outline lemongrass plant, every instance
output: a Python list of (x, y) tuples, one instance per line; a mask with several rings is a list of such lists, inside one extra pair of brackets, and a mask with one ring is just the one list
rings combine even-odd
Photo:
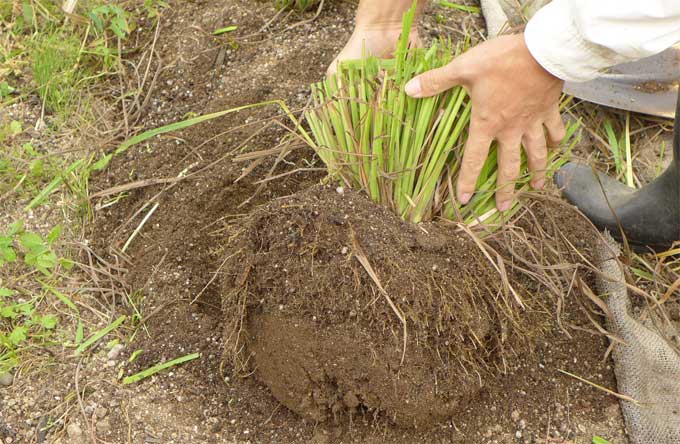
[[(450, 42), (437, 41), (428, 48), (409, 48), (409, 33), (415, 14), (415, 4), (404, 16), (402, 33), (393, 59), (364, 58), (340, 63), (336, 74), (312, 86), (314, 105), (305, 114), (316, 143), (314, 147), (332, 175), (339, 177), (347, 186), (365, 190), (374, 201), (388, 205), (406, 220), (416, 223), (439, 216), (461, 220), (469, 224), (484, 222), (489, 225), (501, 218), (495, 209), (494, 194), (497, 176), (497, 148), (493, 145), (479, 178), (475, 195), (468, 205), (460, 206), (454, 198), (454, 187), (460, 168), (464, 144), (467, 138), (472, 104), (464, 87), (456, 87), (436, 96), (422, 99), (409, 98), (404, 91), (405, 84), (416, 75), (445, 65), (464, 50), (466, 45), (452, 46)], [(530, 178), (523, 160), (519, 189), (527, 189)], [(549, 170), (554, 170), (564, 162), (564, 156), (552, 153)], [(569, 125), (567, 141), (572, 137), (577, 125)], [(516, 201), (509, 213), (514, 214), (520, 206)]]

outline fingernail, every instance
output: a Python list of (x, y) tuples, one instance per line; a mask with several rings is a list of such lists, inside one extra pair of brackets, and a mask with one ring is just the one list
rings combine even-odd
[(459, 200), (461, 204), (467, 204), (470, 200), (472, 196), (472, 193), (461, 193), (459, 196)]
[(405, 90), (406, 94), (413, 97), (417, 97), (421, 94), (421, 90), (420, 79), (416, 78), (408, 82), (405, 86)]
[(511, 207), (512, 201), (510, 200), (506, 201), (503, 201), (498, 203), (497, 205), (497, 209), (502, 212), (504, 212), (510, 209)]
[(536, 189), (541, 189), (544, 187), (545, 181), (544, 179), (539, 179), (541, 180), (537, 180), (533, 185), (533, 188)]

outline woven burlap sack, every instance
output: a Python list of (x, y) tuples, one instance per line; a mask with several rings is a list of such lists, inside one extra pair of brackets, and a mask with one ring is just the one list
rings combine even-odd
[(621, 406), (631, 444), (680, 444), (680, 355), (672, 342), (678, 333), (674, 326), (666, 321), (658, 318), (654, 323), (650, 312), (644, 317), (650, 321), (642, 322), (631, 315), (631, 302), (629, 297), (621, 264), (617, 259), (619, 252), (618, 245), (609, 237), (607, 241), (599, 250), (601, 255), (599, 265), (603, 275), (598, 278), (598, 289), (602, 298), (606, 300), (610, 311), (608, 325), (611, 332), (621, 340), (614, 343), (612, 354), (619, 393), (634, 399), (636, 402), (621, 400)]

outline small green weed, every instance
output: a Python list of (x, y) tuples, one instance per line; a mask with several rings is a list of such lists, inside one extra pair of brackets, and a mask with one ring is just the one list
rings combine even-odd
[[(4, 154), (0, 158), (0, 195), (16, 188), (17, 193), (22, 196), (28, 196), (35, 195), (40, 189), (51, 177), (60, 173), (61, 167), (59, 160), (54, 156), (47, 154), (42, 154), (36, 150), (31, 142), (22, 142), (14, 138), (24, 132), (21, 123), (17, 121), (11, 121), (10, 123), (0, 127), (0, 146)], [(3, 146), (6, 140), (8, 146)]]
[(27, 41), (27, 52), (34, 81), (39, 95), (46, 105), (47, 110), (58, 115), (67, 114), (76, 98), (81, 100), (82, 90), (92, 80), (107, 74), (116, 66), (118, 51), (117, 39), (126, 40), (133, 28), (126, 11), (118, 5), (104, 4), (93, 7), (83, 14), (90, 20), (86, 27), (75, 24), (60, 23), (60, 19), (50, 16), (35, 23), (36, 32)]
[(23, 130), (21, 122), (13, 120), (8, 124), (0, 126), (0, 143), (3, 143), (7, 139), (15, 136), (21, 133)]
[(157, 18), (160, 14), (161, 10), (169, 7), (168, 3), (162, 0), (145, 0), (143, 6), (146, 13), (147, 18), (153, 19)]
[(37, 298), (26, 301), (22, 298), (17, 296), (16, 292), (10, 289), (0, 287), (0, 374), (9, 371), (19, 363), (18, 351), (29, 342), (45, 343), (51, 336), (58, 324), (58, 318), (53, 314), (42, 315), (37, 313), (36, 307), (39, 302)]
[(131, 31), (127, 18), (127, 14), (124, 9), (115, 5), (107, 4), (93, 8), (87, 15), (92, 21), (97, 31), (101, 34), (105, 33), (105, 29), (112, 31), (114, 35), (121, 39), (125, 39)]
[[(60, 138), (63, 128), (69, 136), (81, 134), (73, 129), (100, 117), (94, 111), (91, 88), (98, 80), (116, 73), (120, 66), (120, 42), (127, 39), (134, 26), (136, 13), (156, 17), (167, 4), (160, 0), (147, 0), (137, 9), (124, 9), (119, 3), (100, 0), (85, 0), (78, 2), (76, 14), (80, 19), (69, 17), (60, 8), (62, 2), (43, 2), (30, 0), (0, 1), (0, 107), (10, 103), (20, 103), (29, 97), (38, 97), (44, 106), (40, 134), (49, 138), (49, 143), (39, 144), (23, 127), (21, 121), (0, 119), (0, 198), (10, 211), (20, 209), (36, 211), (35, 220), (54, 220), (44, 213), (64, 215), (63, 221), (40, 233), (18, 221), (0, 228), (0, 374), (19, 366), (23, 371), (42, 359), (34, 352), (52, 344), (76, 348), (82, 344), (81, 352), (98, 342), (97, 332), (86, 339), (88, 329), (71, 294), (62, 288), (69, 288), (80, 278), (72, 269), (71, 251), (60, 251), (59, 244), (66, 227), (73, 231), (73, 215), (82, 209), (88, 210), (87, 189), (93, 154), (64, 155), (64, 151), (73, 151), (79, 146), (68, 146), (69, 140)], [(58, 207), (51, 198), (58, 190), (61, 198)], [(111, 331), (104, 328), (102, 336)], [(110, 328), (120, 327), (121, 321)], [(46, 137), (35, 136), (44, 142)]]
[(52, 247), (62, 233), (63, 227), (58, 225), (52, 229), (48, 235), (44, 238), (38, 234), (24, 230), (23, 221), (19, 220), (10, 225), (9, 230), (0, 236), (0, 268), (7, 263), (15, 262), (18, 256), (17, 252), (19, 252), (24, 262), (28, 267), (39, 271), (46, 276), (51, 277), (58, 264), (69, 270), (72, 266), (72, 262), (66, 258), (58, 258)]
[[(47, 292), (41, 296), (29, 290), (15, 290), (0, 286), (0, 373), (8, 371), (19, 363), (18, 355), (22, 347), (32, 343), (44, 344), (52, 335), (58, 323), (58, 318), (52, 314), (40, 314), (37, 309)], [(53, 278), (59, 268), (70, 269), (73, 264), (70, 260), (58, 257), (53, 248), (62, 231), (61, 225), (56, 227), (44, 238), (38, 234), (24, 230), (23, 221), (15, 221), (5, 233), (0, 234), (0, 268), (20, 262), (26, 269), (37, 271), (47, 278)], [(65, 299), (59, 298), (70, 307), (76, 307), (63, 295)], [(43, 287), (48, 290), (52, 289), (49, 285), (43, 283)]]
[(1, 82), (0, 83), (0, 100), (3, 100), (11, 95), (15, 90), (7, 81), (3, 81)]

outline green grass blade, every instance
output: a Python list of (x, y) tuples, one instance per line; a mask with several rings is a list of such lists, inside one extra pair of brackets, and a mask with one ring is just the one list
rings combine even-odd
[(45, 289), (49, 291), (53, 294), (63, 303), (69, 308), (75, 312), (79, 314), (79, 310), (69, 297), (60, 292), (53, 287), (45, 283), (38, 279), (38, 281), (42, 286)]
[(623, 166), (618, 139), (615, 134), (614, 130), (610, 121), (605, 121), (603, 126), (607, 135), (608, 141), (614, 160), (617, 176), (623, 172)]
[(106, 155), (90, 167), (94, 170), (102, 170), (108, 165), (114, 155), (121, 154), (131, 147), (159, 135), (180, 130), (233, 113), (255, 108), (276, 105), (281, 108), (294, 125), (306, 142), (312, 147), (316, 146), (314, 140), (301, 125), (282, 100), (271, 100), (254, 104), (250, 104), (204, 115), (169, 124), (143, 132), (125, 141), (112, 153)]
[(77, 356), (81, 354), (102, 338), (117, 328), (125, 321), (127, 317), (123, 315), (107, 326), (97, 332), (91, 336), (84, 342), (75, 350), (75, 355)]
[(43, 188), (37, 196), (32, 200), (29, 203), (24, 209), (25, 212), (35, 208), (47, 199), (47, 197), (57, 190), (64, 182), (66, 177), (82, 166), (86, 162), (82, 159), (79, 159), (68, 166), (65, 171), (53, 179), (47, 186)]
[(188, 355), (158, 364), (140, 372), (124, 378), (122, 383), (126, 385), (136, 383), (157, 373), (163, 370), (197, 359), (201, 357), (201, 353), (193, 353)]

